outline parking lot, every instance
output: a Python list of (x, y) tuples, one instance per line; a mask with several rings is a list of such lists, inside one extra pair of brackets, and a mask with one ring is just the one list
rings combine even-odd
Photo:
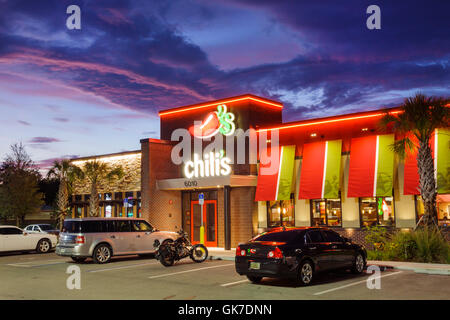
[[(368, 289), (366, 283), (369, 274), (354, 275), (344, 271), (316, 276), (314, 285), (307, 287), (300, 287), (288, 280), (269, 279), (265, 278), (260, 284), (252, 284), (234, 271), (234, 261), (209, 260), (200, 264), (194, 263), (189, 259), (182, 260), (171, 267), (166, 268), (153, 258), (127, 257), (115, 257), (111, 263), (100, 265), (89, 260), (81, 264), (74, 264), (70, 258), (60, 257), (53, 253), (43, 254), (0, 254), (0, 299), (180, 299), (184, 300), (201, 299), (320, 299), (450, 299), (450, 276), (419, 274), (409, 271), (387, 270), (381, 272), (381, 289)], [(79, 265), (81, 272), (81, 289), (67, 289), (66, 282), (71, 274), (65, 273), (70, 265)]]

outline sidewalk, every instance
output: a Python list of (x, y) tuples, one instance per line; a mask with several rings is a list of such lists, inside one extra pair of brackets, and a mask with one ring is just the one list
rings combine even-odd
[[(410, 262), (388, 261), (378, 261), (370, 260), (366, 262), (369, 265), (377, 265), (377, 266), (401, 270), (413, 271), (417, 273), (433, 274), (442, 275), (450, 275), (450, 264), (419, 263)], [(235, 249), (229, 250), (225, 250), (222, 248), (208, 248), (210, 260), (223, 260), (234, 261), (235, 253)]]

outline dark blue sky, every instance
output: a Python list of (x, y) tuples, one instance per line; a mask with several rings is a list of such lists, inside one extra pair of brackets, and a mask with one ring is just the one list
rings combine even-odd
[[(41, 1), (0, 0), (0, 106), (2, 113), (0, 120), (0, 158), (8, 151), (9, 143), (23, 141), (34, 159), (44, 165), (54, 158), (115, 152), (139, 148), (139, 138), (159, 136), (158, 110), (246, 93), (251, 93), (281, 101), (285, 106), (283, 117), (287, 121), (367, 110), (397, 105), (406, 97), (419, 91), (430, 95), (449, 96), (450, 88), (449, 60), (450, 56), (450, 1), (376, 1), (348, 0), (344, 1), (260, 0), (75, 1)], [(81, 7), (81, 30), (67, 30), (66, 25), (66, 7), (74, 3)], [(367, 30), (366, 25), (366, 9), (371, 3), (381, 7), (381, 30)]]

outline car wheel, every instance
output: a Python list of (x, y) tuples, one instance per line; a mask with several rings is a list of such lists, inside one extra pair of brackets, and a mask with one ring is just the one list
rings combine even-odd
[(314, 270), (312, 262), (308, 260), (306, 260), (301, 263), (298, 270), (298, 280), (301, 285), (305, 286), (310, 285), (313, 279)]
[(93, 255), (93, 259), (95, 263), (102, 264), (110, 262), (112, 255), (112, 251), (109, 245), (103, 244), (99, 244), (94, 250)]
[(39, 253), (46, 253), (50, 251), (51, 247), (51, 242), (47, 239), (42, 239), (38, 242), (36, 250)]
[(353, 273), (358, 274), (362, 273), (365, 267), (366, 263), (366, 262), (362, 254), (361, 253), (357, 253), (355, 257), (353, 265), (352, 270)]
[(77, 263), (81, 263), (85, 261), (86, 259), (86, 257), (71, 257), (72, 260)]
[(260, 283), (263, 277), (259, 276), (255, 276), (247, 275), (248, 280), (255, 284)]

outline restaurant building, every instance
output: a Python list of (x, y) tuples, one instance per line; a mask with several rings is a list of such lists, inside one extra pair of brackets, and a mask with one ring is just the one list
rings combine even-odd
[[(364, 227), (378, 225), (393, 229), (413, 228), (423, 214), (423, 207), (418, 190), (418, 177), (415, 155), (410, 155), (403, 161), (396, 156), (390, 147), (397, 137), (392, 132), (379, 130), (378, 122), (385, 113), (398, 114), (400, 109), (380, 110), (286, 123), (282, 122), (282, 103), (252, 95), (244, 95), (204, 103), (160, 111), (160, 139), (141, 139), (141, 150), (123, 153), (74, 159), (73, 163), (79, 165), (92, 159), (96, 159), (122, 165), (126, 173), (123, 179), (104, 185), (99, 189), (101, 204), (99, 215), (106, 217), (143, 217), (162, 230), (186, 230), (194, 243), (199, 242), (202, 211), (206, 246), (230, 248), (269, 228), (279, 226), (327, 226), (359, 242), (364, 242)], [(450, 128), (437, 129), (431, 140), (431, 146), (434, 154), (438, 192), (438, 207), (439, 225), (446, 226), (450, 221)], [(72, 200), (73, 216), (84, 216), (88, 214), (89, 185), (80, 182), (74, 189)], [(184, 145), (188, 149), (179, 150), (183, 132), (196, 137)], [(182, 162), (174, 160), (178, 154), (185, 158)], [(200, 204), (199, 193), (204, 195), (204, 204)]]

